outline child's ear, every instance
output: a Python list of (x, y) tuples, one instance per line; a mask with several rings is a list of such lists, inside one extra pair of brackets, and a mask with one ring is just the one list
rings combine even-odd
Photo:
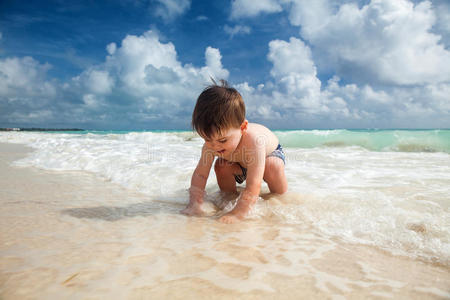
[(241, 131), (243, 131), (247, 130), (248, 125), (248, 121), (246, 120), (244, 120), (243, 124), (242, 122), (240, 129), (241, 127)]

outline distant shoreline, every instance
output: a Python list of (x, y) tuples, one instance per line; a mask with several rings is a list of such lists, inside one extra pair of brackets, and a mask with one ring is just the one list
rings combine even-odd
[[(0, 128), (0, 132), (9, 131), (40, 131), (44, 132), (59, 131), (66, 131), (89, 132), (114, 132), (118, 133), (139, 132), (193, 132), (192, 129), (134, 129), (130, 130), (114, 129), (116, 130), (108, 129), (109, 130), (101, 129), (92, 129), (70, 128), (51, 128), (29, 127), (18, 127), (14, 128), (12, 127), (10, 128)], [(450, 130), (450, 128), (331, 128), (321, 129), (299, 128), (297, 129), (272, 129), (272, 131), (277, 132), (281, 132), (302, 131), (306, 132), (319, 131), (339, 131), (362, 132), (371, 132), (394, 131), (432, 131), (441, 130), (445, 131)]]
[(32, 127), (34, 128), (0, 128), (0, 131), (85, 131), (85, 129), (73, 128), (36, 128)]

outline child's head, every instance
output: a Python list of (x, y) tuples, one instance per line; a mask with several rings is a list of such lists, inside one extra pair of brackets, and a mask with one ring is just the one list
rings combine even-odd
[(228, 86), (227, 81), (221, 80), (221, 85), (214, 84), (206, 88), (199, 96), (192, 115), (192, 127), (203, 137), (208, 138), (215, 134), (220, 134), (229, 129), (234, 128), (240, 128), (241, 124), (245, 121), (245, 105), (241, 96), (237, 90)]

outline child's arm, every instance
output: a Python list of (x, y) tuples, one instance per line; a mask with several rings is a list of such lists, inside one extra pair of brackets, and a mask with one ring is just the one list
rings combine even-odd
[(242, 146), (244, 150), (244, 158), (246, 165), (247, 171), (246, 186), (244, 190), (245, 193), (241, 193), (241, 198), (258, 198), (260, 191), (264, 174), (265, 166), (266, 154), (266, 150), (267, 136), (260, 134), (248, 134)]
[(249, 152), (255, 156), (253, 156), (248, 158), (247, 173), (246, 186), (244, 190), (248, 196), (257, 197), (259, 196), (265, 169), (265, 152), (263, 147), (257, 145), (254, 151)]
[(224, 223), (234, 223), (245, 218), (250, 209), (257, 200), (259, 196), (265, 168), (265, 146), (258, 144), (255, 140), (247, 146), (248, 151), (246, 151), (247, 155), (245, 159), (247, 163), (247, 176), (246, 187), (240, 194), (236, 205), (231, 212), (221, 217), (219, 220)]
[(189, 204), (185, 209), (181, 211), (183, 214), (192, 215), (199, 215), (203, 214), (201, 207), (205, 193), (204, 189), (214, 160), (213, 152), (207, 149), (205, 145), (203, 145), (201, 157), (193, 174), (191, 180), (191, 186), (189, 190)]

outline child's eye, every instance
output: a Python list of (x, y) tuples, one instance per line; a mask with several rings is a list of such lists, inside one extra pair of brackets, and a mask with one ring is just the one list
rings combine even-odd
[(227, 140), (225, 139), (226, 140), (221, 140), (218, 142), (222, 143), (226, 143)]

